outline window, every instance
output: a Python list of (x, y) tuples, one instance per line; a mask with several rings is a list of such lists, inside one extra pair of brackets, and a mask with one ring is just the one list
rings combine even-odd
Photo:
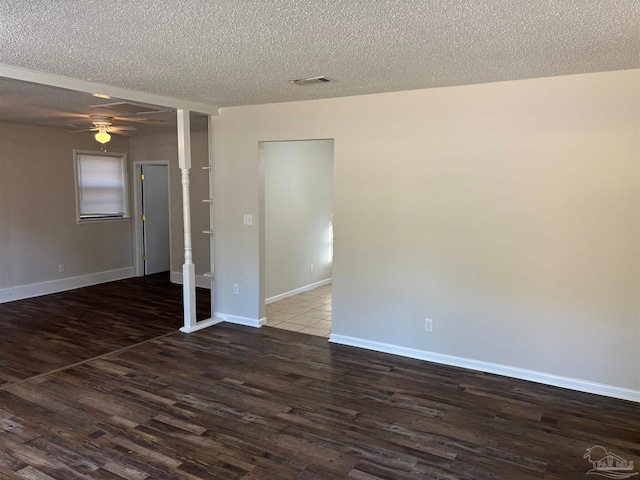
[(86, 221), (125, 218), (129, 218), (128, 207), (128, 190), (126, 168), (126, 154), (83, 151), (74, 150), (76, 177), (77, 215), (78, 221)]

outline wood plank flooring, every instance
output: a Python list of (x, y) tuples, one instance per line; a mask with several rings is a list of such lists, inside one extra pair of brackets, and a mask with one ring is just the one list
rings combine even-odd
[[(58, 371), (0, 387), (0, 478), (57, 479), (415, 479), (585, 479), (592, 465), (583, 458), (586, 448), (599, 445), (640, 466), (640, 408), (638, 404), (327, 343), (326, 338), (267, 327), (260, 329), (222, 324), (189, 335), (163, 331), (162, 336)], [(132, 308), (128, 314), (132, 323), (149, 312)], [(165, 305), (151, 315), (161, 315), (170, 308)], [(154, 293), (167, 301), (157, 284)], [(73, 342), (74, 330), (68, 330), (68, 341)], [(146, 337), (138, 332), (132, 343)]]
[[(169, 272), (149, 276), (127, 279), (30, 299), (0, 304), (0, 386), (37, 375), (106, 353), (177, 330), (182, 324), (182, 286), (169, 283)], [(197, 289), (198, 320), (210, 317), (209, 290)]]

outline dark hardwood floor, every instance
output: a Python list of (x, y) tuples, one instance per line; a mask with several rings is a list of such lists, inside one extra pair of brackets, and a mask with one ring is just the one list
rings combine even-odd
[[(587, 448), (598, 444), (640, 466), (640, 405), (486, 374), (330, 344), (324, 338), (267, 327), (258, 330), (224, 323), (189, 335), (174, 331), (180, 324), (180, 296), (173, 286), (153, 282), (125, 281), (68, 293), (0, 306), (2, 340), (9, 332), (12, 344), (3, 357), (17, 372), (3, 373), (5, 384), (0, 387), (0, 478), (57, 479), (416, 479), (585, 479), (592, 466), (583, 456)], [(26, 380), (30, 372), (42, 373), (48, 366), (61, 365), (65, 355), (76, 364), (83, 355), (101, 354), (110, 347), (120, 351)], [(74, 328), (49, 327), (49, 320), (61, 325), (66, 317)], [(99, 333), (90, 340), (79, 323)], [(83, 351), (77, 350), (84, 341), (92, 345)], [(29, 366), (29, 373), (19, 370), (22, 362)]]
[[(0, 304), (0, 386), (50, 371), (174, 331), (182, 326), (182, 289), (180, 285), (170, 284), (168, 272), (159, 274), (113, 282), (30, 299)], [(198, 319), (210, 318), (209, 290), (197, 289)]]

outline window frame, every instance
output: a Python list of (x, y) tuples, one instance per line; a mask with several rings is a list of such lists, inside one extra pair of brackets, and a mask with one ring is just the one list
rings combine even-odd
[[(76, 220), (77, 224), (129, 221), (131, 217), (130, 212), (130, 185), (128, 163), (126, 153), (98, 151), (84, 150), (74, 149), (73, 151), (75, 186), (76, 208)], [(81, 190), (79, 170), (80, 168), (80, 157), (83, 155), (100, 156), (120, 159), (122, 171), (124, 188), (123, 197), (124, 195), (124, 209), (125, 211), (123, 216), (110, 216), (108, 215), (82, 218), (80, 214), (81, 201), (80, 194)]]

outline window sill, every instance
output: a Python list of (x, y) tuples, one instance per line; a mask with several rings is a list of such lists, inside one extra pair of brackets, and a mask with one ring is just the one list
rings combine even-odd
[(77, 219), (76, 222), (78, 225), (83, 224), (106, 223), (121, 222), (128, 221), (132, 218), (129, 216), (124, 217), (105, 217), (95, 218)]

